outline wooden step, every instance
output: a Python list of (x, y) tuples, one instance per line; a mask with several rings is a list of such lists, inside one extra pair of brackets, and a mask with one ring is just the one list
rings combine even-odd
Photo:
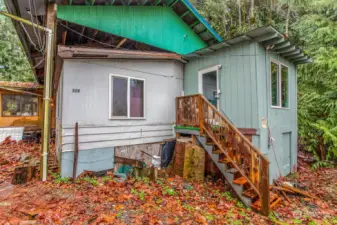
[(258, 194), (252, 189), (249, 189), (243, 192), (243, 196), (253, 199), (254, 199), (258, 198)]
[(245, 177), (241, 177), (237, 179), (232, 181), (234, 184), (240, 185), (244, 185), (248, 183), (248, 181)]

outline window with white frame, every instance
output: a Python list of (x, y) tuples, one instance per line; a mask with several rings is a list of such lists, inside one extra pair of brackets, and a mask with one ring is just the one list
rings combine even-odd
[(136, 78), (125, 76), (111, 74), (110, 77), (110, 118), (133, 119), (141, 119), (145, 118), (144, 96), (144, 92), (145, 80), (143, 79)]
[(288, 72), (288, 67), (285, 66), (279, 63), (272, 61), (271, 62), (271, 103), (273, 107), (287, 108), (289, 107), (288, 84), (289, 77)]

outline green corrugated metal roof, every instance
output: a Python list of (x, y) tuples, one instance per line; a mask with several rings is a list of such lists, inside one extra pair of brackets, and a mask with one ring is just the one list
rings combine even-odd
[(128, 38), (132, 40), (140, 42), (180, 54), (188, 54), (205, 47), (208, 45), (175, 13), (171, 7), (167, 6), (86, 6), (58, 5), (57, 16), (60, 19), (109, 33)]

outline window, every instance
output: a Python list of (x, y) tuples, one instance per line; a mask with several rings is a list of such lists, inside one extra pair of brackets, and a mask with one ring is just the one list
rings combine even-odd
[(142, 119), (145, 117), (144, 108), (144, 90), (145, 80), (141, 79), (124, 76), (116, 75), (111, 75), (110, 78), (110, 118), (133, 119)]
[(288, 67), (285, 66), (281, 64), (275, 62), (271, 62), (271, 102), (273, 107), (287, 108), (289, 107), (288, 86)]
[(2, 116), (37, 116), (38, 114), (38, 99), (36, 96), (28, 95), (10, 95), (4, 94), (6, 95), (2, 95)]

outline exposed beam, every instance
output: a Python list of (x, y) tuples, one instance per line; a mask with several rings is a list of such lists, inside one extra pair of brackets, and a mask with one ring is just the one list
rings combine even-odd
[(289, 46), (292, 44), (288, 41), (285, 41), (285, 42), (275, 45), (273, 49), (271, 50), (275, 50), (284, 48)]
[(293, 61), (294, 61), (294, 60), (303, 56), (304, 56), (304, 53), (300, 53), (300, 54), (295, 55), (291, 57), (286, 58)]
[(196, 21), (190, 25), (191, 30), (192, 29), (199, 24), (200, 24), (200, 21), (198, 20)]
[(105, 5), (113, 5), (115, 2), (115, 0), (105, 0)]
[(179, 0), (175, 0), (172, 4), (170, 2), (169, 7), (173, 8), (171, 7), (174, 7), (179, 1)]
[[(144, 5), (149, 1), (147, 0), (137, 0), (138, 4), (140, 5)], [(130, 0), (130, 2), (131, 2), (131, 1)]]
[(298, 54), (301, 52), (298, 48), (297, 50), (295, 50), (291, 52), (285, 54), (281, 54), (282, 57), (287, 57)]
[(160, 4), (162, 0), (156, 0), (156, 1), (151, 4), (154, 5), (156, 6)]
[(88, 5), (94, 5), (95, 1), (96, 0), (85, 0), (85, 4)]
[(94, 29), (92, 38), (95, 39), (96, 35), (98, 34), (98, 30), (95, 30)]
[(300, 61), (307, 60), (310, 58), (307, 56), (303, 56), (298, 58), (297, 57), (294, 61), (293, 59), (294, 62)]
[(62, 34), (62, 44), (65, 45), (66, 44), (67, 32), (68, 31), (64, 31)]
[(268, 33), (270, 34), (266, 34), (256, 38), (254, 38), (254, 41), (259, 42), (261, 42), (269, 40), (280, 36), (280, 34), (278, 33), (270, 33), (272, 34)]
[(121, 0), (122, 4), (125, 5), (131, 5), (129, 4), (133, 1), (131, 0)]
[(279, 51), (275, 51), (279, 54), (283, 54), (291, 52), (297, 49), (296, 48), (295, 46), (291, 46), (289, 47), (284, 48), (277, 50)]
[(187, 11), (183, 13), (180, 17), (183, 18), (190, 13), (190, 10), (187, 10)]
[(118, 44), (116, 47), (116, 49), (119, 49), (128, 39), (127, 38), (123, 38)]
[(206, 29), (199, 32), (196, 34), (200, 35), (205, 33), (208, 32), (207, 27)]
[(279, 44), (284, 42), (286, 40), (283, 38), (275, 38), (270, 40), (269, 40), (263, 43), (266, 47), (267, 46)]
[(81, 31), (81, 35), (79, 35), (78, 40), (78, 42), (80, 42), (84, 34), (86, 27), (83, 26)]

